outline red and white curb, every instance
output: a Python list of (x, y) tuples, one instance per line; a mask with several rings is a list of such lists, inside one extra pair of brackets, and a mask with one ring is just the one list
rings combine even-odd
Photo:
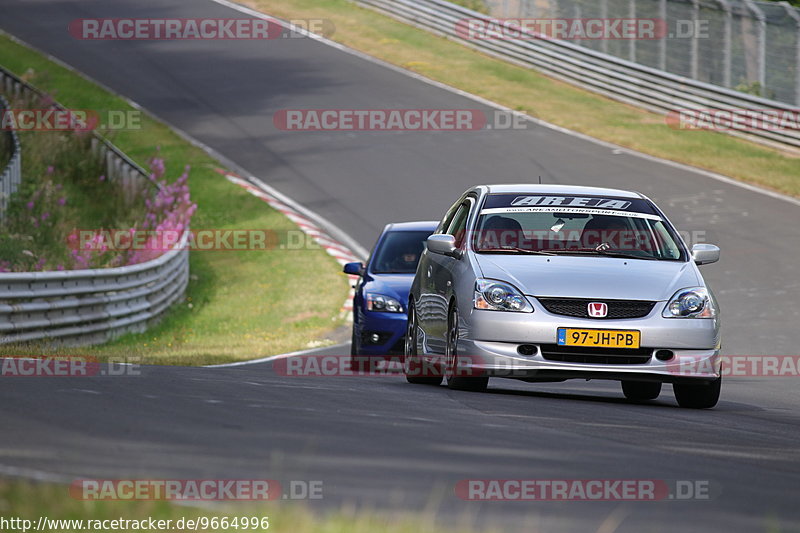
[[(298, 226), (301, 230), (318, 244), (341, 265), (352, 262), (356, 262), (360, 260), (354, 252), (344, 244), (331, 237), (327, 232), (297, 210), (274, 196), (252, 184), (237, 174), (221, 169), (214, 169), (233, 183), (245, 189), (251, 194), (265, 201), (272, 207), (283, 214)], [(352, 287), (358, 280), (359, 276), (347, 275), (351, 288), (347, 299), (342, 307), (342, 313), (345, 313), (348, 320), (352, 320), (353, 299), (354, 291)]]

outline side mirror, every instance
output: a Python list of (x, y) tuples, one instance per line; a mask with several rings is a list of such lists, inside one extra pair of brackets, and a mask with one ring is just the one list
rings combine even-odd
[(702, 265), (717, 262), (720, 257), (720, 248), (714, 245), (708, 244), (695, 244), (692, 248), (692, 258), (697, 265)]
[(428, 237), (427, 241), (427, 248), (430, 252), (454, 257), (458, 255), (455, 243), (455, 238), (453, 235), (445, 234), (435, 234)]
[(343, 272), (347, 274), (360, 276), (363, 275), (364, 269), (364, 265), (360, 262), (352, 262), (344, 265)]

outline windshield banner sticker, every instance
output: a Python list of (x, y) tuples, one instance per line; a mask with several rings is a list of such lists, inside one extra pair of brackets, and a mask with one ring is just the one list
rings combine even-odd
[(624, 210), (631, 205), (630, 201), (615, 199), (611, 199), (596, 197), (580, 197), (558, 196), (518, 196), (511, 202), (511, 206), (564, 206), (587, 207)]
[(485, 209), (481, 210), (481, 215), (508, 213), (526, 213), (533, 212), (558, 213), (605, 215), (635, 218), (640, 218), (654, 220), (658, 221), (662, 220), (660, 216), (650, 214), (631, 211), (622, 212), (611, 209), (587, 208), (561, 207), (541, 206), (543, 207), (501, 207)]

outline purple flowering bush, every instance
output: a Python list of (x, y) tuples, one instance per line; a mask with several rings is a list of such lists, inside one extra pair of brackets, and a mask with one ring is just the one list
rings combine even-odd
[(197, 207), (191, 200), (188, 182), (189, 167), (178, 178), (169, 179), (164, 160), (157, 154), (149, 161), (150, 176), (132, 189), (105, 175), (104, 163), (91, 152), (91, 136), (82, 132), (22, 133), (21, 138), (24, 159), (22, 185), (11, 198), (5, 220), (0, 226), (0, 272), (16, 272), (104, 268), (136, 264), (156, 258), (165, 252), (165, 248), (155, 243), (151, 246), (123, 247), (110, 237), (121, 232), (155, 234), (167, 231), (182, 231), (186, 229)]

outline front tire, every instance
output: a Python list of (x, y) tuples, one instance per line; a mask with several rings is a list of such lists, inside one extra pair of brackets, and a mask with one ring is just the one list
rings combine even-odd
[(622, 382), (622, 391), (627, 399), (633, 401), (644, 401), (656, 399), (660, 394), (662, 387), (662, 383), (660, 382), (632, 381), (624, 380)]
[(351, 349), (350, 354), (351, 356), (355, 356), (359, 355), (356, 341), (357, 339), (355, 328), (354, 324), (351, 336)]
[(354, 324), (353, 328), (352, 337), (351, 335), (350, 370), (353, 372), (361, 372), (362, 368), (365, 368), (365, 358), (360, 355), (357, 343), (357, 337)]
[[(458, 367), (457, 343), (458, 337), (458, 314), (457, 307), (453, 303), (448, 314), (448, 326), (446, 342), (446, 352), (445, 352), (447, 384), (448, 388), (452, 390), (459, 390), (477, 392), (485, 391), (488, 385), (489, 378), (486, 376), (473, 377), (473, 376), (466, 377), (458, 375), (462, 370)], [(468, 371), (472, 374), (475, 371)]]
[(706, 409), (714, 407), (718, 402), (721, 390), (722, 377), (711, 382), (702, 384), (693, 384), (679, 383), (673, 384), (673, 388), (676, 399), (679, 405), (684, 408)]
[[(424, 376), (425, 372), (422, 360), (418, 356), (417, 344), (418, 334), (418, 329), (417, 318), (415, 308), (413, 301), (409, 298), (409, 306), (404, 352), (403, 369), (408, 383), (426, 385), (440, 385), (444, 379), (441, 374), (433, 376)], [(435, 370), (431, 365), (427, 366), (429, 373)]]

